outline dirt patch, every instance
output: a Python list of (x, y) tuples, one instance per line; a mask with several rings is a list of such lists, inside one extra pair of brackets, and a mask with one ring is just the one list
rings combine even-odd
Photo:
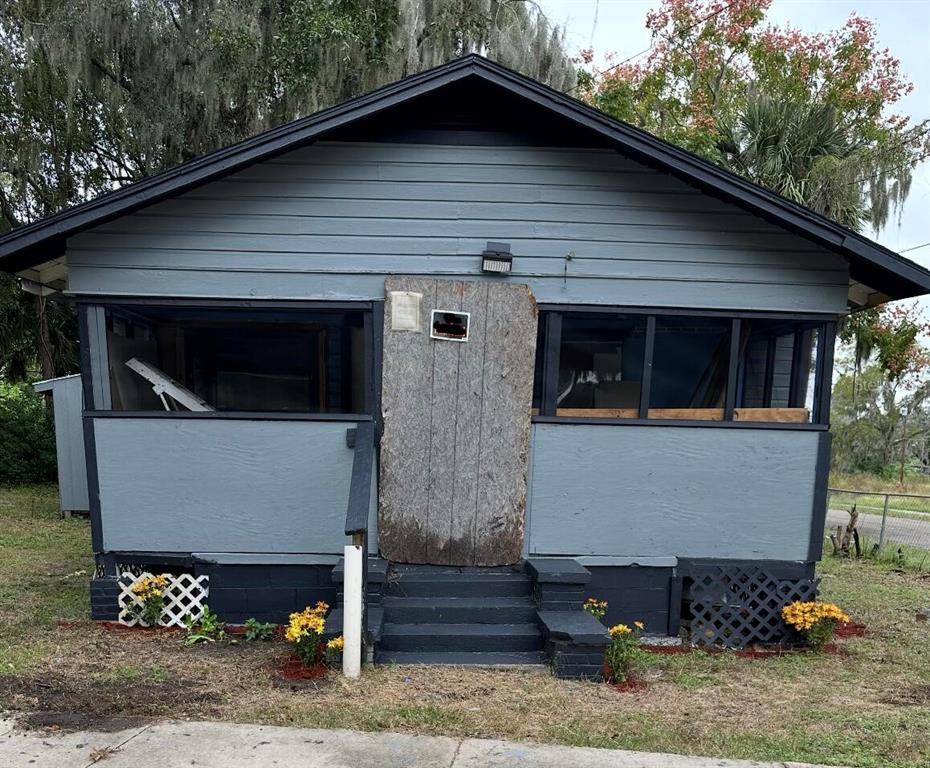
[(838, 626), (835, 631), (835, 636), (838, 638), (850, 638), (863, 637), (867, 635), (867, 629), (865, 625), (857, 622), (848, 622)]
[(135, 634), (137, 633), (155, 635), (161, 634), (170, 635), (176, 635), (185, 631), (178, 627), (168, 627), (158, 626), (154, 627), (140, 626), (128, 626), (112, 621), (101, 621), (96, 623), (99, 627), (107, 631), (117, 633), (128, 633)]
[(926, 706), (930, 705), (930, 684), (920, 684), (905, 688), (901, 690), (893, 692), (881, 698), (880, 703), (887, 704), (898, 706)]
[(223, 697), (200, 682), (187, 679), (167, 681), (113, 682), (48, 674), (34, 677), (0, 677), (0, 708), (22, 714), (17, 721), (26, 727), (55, 727), (66, 731), (92, 728), (96, 730), (119, 730), (154, 717), (181, 717), (207, 714), (223, 702)]
[(648, 687), (646, 681), (638, 678), (631, 678), (621, 682), (608, 684), (611, 688), (621, 693), (627, 693), (643, 691)]

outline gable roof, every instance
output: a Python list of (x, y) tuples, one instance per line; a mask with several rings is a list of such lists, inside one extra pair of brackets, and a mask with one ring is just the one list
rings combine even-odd
[(63, 255), (67, 237), (191, 189), (307, 143), (334, 129), (343, 128), (472, 77), (500, 88), (590, 132), (633, 159), (673, 175), (711, 195), (726, 200), (848, 258), (851, 278), (876, 295), (870, 303), (930, 293), (930, 270), (833, 221), (631, 125), (612, 118), (560, 92), (477, 55), (469, 55), (386, 86), (362, 96), (264, 132), (33, 223), (18, 227), (0, 237), (0, 269), (10, 272), (21, 271)]

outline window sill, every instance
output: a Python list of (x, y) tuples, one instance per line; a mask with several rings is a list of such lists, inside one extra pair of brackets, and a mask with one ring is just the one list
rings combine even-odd
[(634, 426), (677, 427), (765, 429), (805, 431), (829, 431), (829, 425), (791, 422), (757, 421), (738, 421), (679, 419), (654, 419), (564, 416), (542, 416), (532, 415), (531, 423), (550, 424)]

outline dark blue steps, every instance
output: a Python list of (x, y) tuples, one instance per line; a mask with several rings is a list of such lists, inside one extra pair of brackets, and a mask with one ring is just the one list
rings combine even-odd
[(531, 597), (533, 592), (533, 578), (517, 568), (469, 568), (391, 564), (383, 584), (384, 596), (414, 597)]
[(544, 670), (549, 660), (543, 651), (505, 652), (421, 652), (379, 651), (376, 657), (377, 664), (423, 665), (496, 666), (538, 666)]
[(493, 597), (412, 597), (384, 596), (383, 601), (385, 620), (390, 623), (403, 624), (435, 623), (476, 624), (534, 623), (538, 620), (535, 601), (530, 597), (497, 596)]
[(385, 622), (379, 648), (383, 650), (400, 651), (506, 652), (513, 651), (536, 651), (542, 649), (542, 636), (538, 623), (503, 624), (394, 624)]
[(375, 658), (378, 663), (416, 664), (541, 665), (548, 662), (543, 650), (544, 639), (537, 617), (536, 603), (533, 597), (533, 579), (520, 567), (488, 568), (469, 568), (391, 564), (382, 585), (384, 624)]

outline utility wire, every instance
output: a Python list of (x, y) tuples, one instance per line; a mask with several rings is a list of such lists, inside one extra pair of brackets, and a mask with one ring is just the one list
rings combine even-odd
[(909, 247), (905, 249), (898, 251), (898, 253), (905, 253), (911, 251), (916, 250), (930, 246), (930, 241), (921, 244)]
[[(707, 21), (721, 14), (736, 5), (739, 0), (732, 0), (734, 1), (721, 8), (696, 21), (684, 29), (680, 34), (685, 34)], [(617, 63), (600, 72), (598, 76), (602, 76), (626, 64), (653, 49), (654, 45), (654, 41), (648, 47)], [(576, 84), (569, 92), (570, 94), (580, 86)], [(680, 47), (680, 44), (673, 44), (672, 47)]]

